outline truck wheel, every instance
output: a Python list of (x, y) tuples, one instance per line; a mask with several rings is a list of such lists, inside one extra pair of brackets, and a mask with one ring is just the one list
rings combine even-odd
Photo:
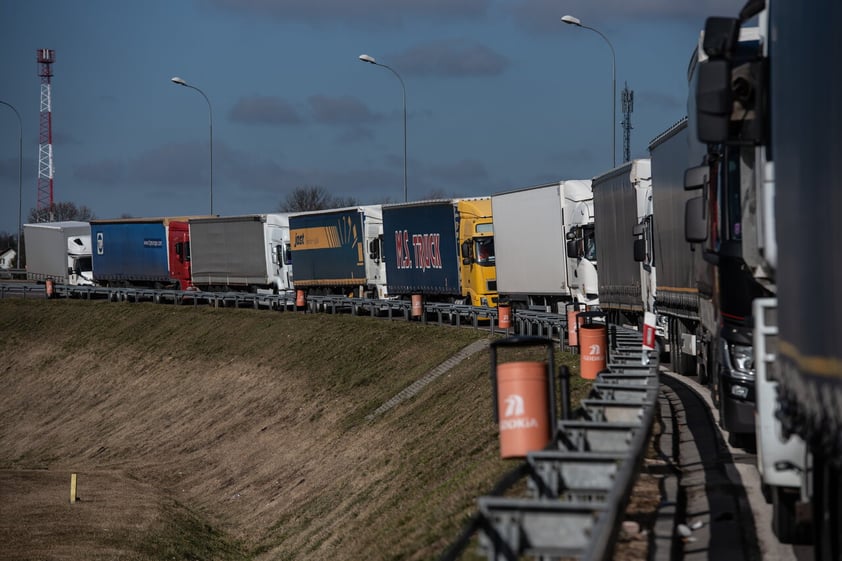
[(807, 529), (803, 523), (799, 524), (796, 515), (796, 505), (799, 494), (797, 490), (786, 490), (780, 487), (771, 487), (773, 515), (772, 513), (772, 528), (773, 532), (781, 543), (792, 544), (805, 543), (809, 538)]

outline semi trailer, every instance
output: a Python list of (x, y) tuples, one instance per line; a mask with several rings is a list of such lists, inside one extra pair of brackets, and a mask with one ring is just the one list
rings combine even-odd
[(563, 313), (567, 305), (574, 302), (590, 305), (598, 305), (597, 254), (594, 226), (593, 198), (590, 180), (567, 180), (498, 193), (491, 196), (493, 215), (497, 286), (501, 301), (506, 301), (516, 307), (559, 313)]
[(32, 223), (23, 225), (26, 256), (26, 272), (28, 280), (43, 282), (49, 279), (59, 284), (78, 285), (93, 285), (91, 241), (91, 228), (89, 223), (81, 221), (61, 221), (46, 223)]
[(385, 256), (387, 287), (390, 296), (406, 299), (418, 294), (428, 302), (444, 302), (496, 308), (498, 302), (495, 260), (495, 241), (491, 198), (481, 198), (441, 199), (383, 206), (383, 252)]
[(188, 217), (163, 217), (159, 218), (134, 218), (91, 221), (92, 248), (94, 281), (104, 286), (169, 288), (185, 290), (191, 287)]
[(341, 295), (353, 297), (382, 299), (386, 297), (386, 270), (382, 251), (383, 227), (381, 205), (367, 205), (290, 214), (289, 219), (292, 259), (295, 271), (294, 288), (315, 295)]
[(275, 213), (220, 217), (208, 217), (189, 219), (191, 282), (196, 289), (209, 291), (238, 291), (284, 293), (293, 289), (292, 259), (288, 214)]

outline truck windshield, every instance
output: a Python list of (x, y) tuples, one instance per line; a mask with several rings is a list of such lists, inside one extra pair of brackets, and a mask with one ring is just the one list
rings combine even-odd
[(494, 265), (495, 261), (494, 240), (492, 236), (475, 239), (475, 252), (477, 265)]

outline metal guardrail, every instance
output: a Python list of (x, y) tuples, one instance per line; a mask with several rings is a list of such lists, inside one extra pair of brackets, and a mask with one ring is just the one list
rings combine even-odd
[[(478, 328), (485, 325), (495, 332), (501, 332), (564, 339), (567, 327), (567, 316), (551, 313), (517, 309), (512, 311), (511, 328), (505, 329), (500, 328), (497, 307), (479, 307), (463, 304), (429, 302), (423, 304), (423, 312), (420, 318), (413, 318), (411, 314), (411, 302), (407, 300), (351, 298), (343, 296), (308, 296), (303, 310), (314, 313), (349, 313), (353, 315), (398, 318), (406, 320), (416, 319), (424, 323), (430, 322)], [(113, 302), (146, 302), (183, 305), (211, 305), (217, 307), (229, 307), (280, 310), (297, 310), (295, 295), (292, 291), (280, 294), (237, 292), (209, 292), (190, 290), (85, 286), (55, 284), (53, 288), (53, 298), (103, 299)], [(17, 296), (32, 297), (45, 297), (45, 285), (41, 283), (0, 283), (0, 298)]]
[[(456, 560), (468, 546), (472, 535), (478, 534), (478, 547), (490, 561), (516, 561), (526, 556), (545, 561), (557, 559), (606, 560), (611, 558), (619, 526), (646, 451), (654, 420), (659, 388), (657, 353), (641, 351), (641, 335), (637, 332), (611, 326), (608, 367), (598, 374), (590, 393), (571, 419), (559, 419), (554, 440), (543, 450), (528, 453), (524, 462), (500, 481), (490, 495), (478, 498), (478, 509), (461, 535), (441, 557), (440, 561)], [(525, 478), (526, 482), (524, 496), (503, 496)]]

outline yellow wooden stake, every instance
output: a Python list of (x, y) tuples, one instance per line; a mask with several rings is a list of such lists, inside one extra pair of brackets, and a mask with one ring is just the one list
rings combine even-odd
[(77, 496), (76, 497), (77, 489), (77, 476), (76, 472), (71, 474), (70, 495), (70, 503), (75, 503)]

